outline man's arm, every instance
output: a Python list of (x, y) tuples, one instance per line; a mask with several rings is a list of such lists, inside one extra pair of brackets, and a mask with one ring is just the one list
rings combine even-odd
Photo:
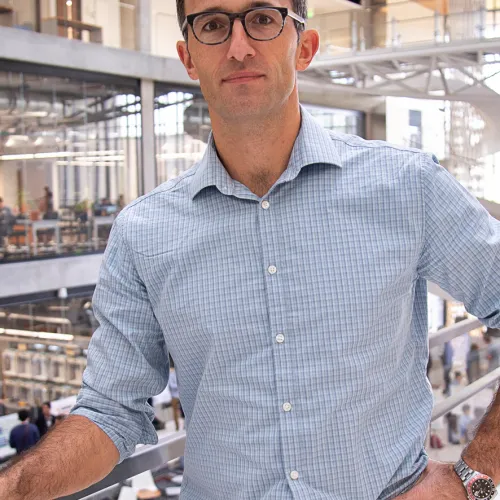
[[(100, 326), (92, 336), (81, 390), (71, 416), (48, 433), (32, 451), (22, 457), (0, 481), (0, 500), (23, 499), (50, 500), (80, 490), (105, 477), (119, 461), (124, 460), (134, 452), (137, 444), (155, 444), (158, 438), (151, 421), (155, 413), (147, 403), (147, 399), (162, 392), (168, 383), (169, 363), (163, 334), (154, 314), (147, 290), (138, 273), (133, 254), (122, 232), (126, 208), (115, 221), (105, 253), (93, 301), (94, 310)], [(23, 494), (17, 496), (19, 488)]]
[(50, 500), (82, 490), (107, 476), (119, 461), (119, 453), (113, 442), (100, 428), (85, 417), (71, 416), (46, 435), (40, 443), (18, 459), (9, 467), (0, 474), (0, 500)]
[(425, 223), (423, 229), (423, 243), (418, 268), (419, 276), (437, 284), (457, 300), (463, 302), (467, 311), (492, 328), (500, 328), (500, 222), (491, 217), (478, 201), (443, 168), (432, 161), (428, 155), (421, 155), (421, 163), (422, 203), (425, 214)]
[[(426, 155), (421, 155), (422, 204), (425, 215), (425, 223), (422, 229), (423, 241), (418, 268), (419, 277), (436, 283), (457, 300), (462, 301), (469, 312), (491, 327), (500, 327), (500, 222), (492, 218), (474, 197), (468, 192), (445, 170)], [(500, 482), (498, 456), (500, 456), (500, 396), (497, 395), (488, 414), (482, 422), (475, 438), (466, 451), (464, 457), (469, 466), (492, 477), (495, 482)], [(397, 500), (424, 500), (438, 498), (442, 500), (466, 500), (466, 493), (461, 481), (451, 465), (430, 461), (427, 469), (416, 486)]]
[(475, 437), (466, 448), (463, 454), (464, 461), (473, 469), (490, 476), (494, 481), (496, 485), (500, 485), (500, 392), (498, 392), (491, 405), (486, 415), (478, 427)]

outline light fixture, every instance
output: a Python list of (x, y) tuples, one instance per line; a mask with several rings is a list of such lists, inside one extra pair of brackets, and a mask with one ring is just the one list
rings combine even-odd
[(0, 335), (4, 335), (20, 337), (48, 340), (71, 341), (75, 339), (73, 335), (53, 333), (43, 332), (37, 332), (22, 330), (8, 329), (0, 328)]
[(70, 7), (73, 5), (73, 4), (72, 0), (67, 0), (66, 3), (67, 6)]

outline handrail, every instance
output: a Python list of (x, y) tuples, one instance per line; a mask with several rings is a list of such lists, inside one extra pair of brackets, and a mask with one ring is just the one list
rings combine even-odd
[(464, 388), (457, 394), (447, 398), (435, 406), (432, 413), (431, 421), (434, 421), (443, 416), (458, 406), (500, 379), (500, 368), (498, 368), (473, 383)]
[(156, 468), (183, 455), (184, 451), (186, 435), (185, 431), (181, 431), (161, 439), (157, 445), (139, 447), (133, 455), (117, 466), (105, 479), (82, 491), (62, 498), (59, 500), (79, 500), (91, 495), (99, 492), (109, 487), (120, 483), (130, 478), (142, 473)]
[(470, 331), (479, 328), (484, 325), (477, 319), (466, 319), (468, 320), (463, 320), (449, 327), (444, 328), (434, 333), (429, 335), (429, 347), (432, 348), (441, 345)]

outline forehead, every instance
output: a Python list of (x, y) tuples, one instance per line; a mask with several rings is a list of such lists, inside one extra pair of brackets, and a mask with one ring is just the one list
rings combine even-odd
[(218, 10), (230, 12), (240, 12), (254, 7), (265, 6), (285, 7), (292, 8), (292, 0), (273, 0), (263, 1), (241, 0), (185, 0), (185, 7), (186, 15), (209, 10), (213, 11)]

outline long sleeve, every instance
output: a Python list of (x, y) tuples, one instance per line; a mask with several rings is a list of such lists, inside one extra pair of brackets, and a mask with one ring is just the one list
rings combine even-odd
[(422, 252), (419, 264), (419, 273), (421, 277), (436, 283), (456, 299), (463, 302), (468, 312), (474, 315), (490, 327), (500, 327), (500, 222), (490, 216), (477, 200), (452, 177), (448, 172), (425, 155), (421, 170), (424, 196), (422, 200), (425, 217)]
[(85, 416), (95, 423), (112, 439), (118, 450), (122, 461), (133, 453), (137, 444), (156, 444), (157, 435), (151, 422), (155, 414), (146, 399), (162, 392), (168, 383), (169, 362), (163, 334), (152, 309), (145, 286), (138, 275), (133, 260), (133, 256), (122, 234), (122, 214), (115, 221), (105, 254), (93, 300), (93, 308), (100, 325), (94, 334), (89, 347), (88, 364), (84, 374), (82, 388), (72, 414)]

